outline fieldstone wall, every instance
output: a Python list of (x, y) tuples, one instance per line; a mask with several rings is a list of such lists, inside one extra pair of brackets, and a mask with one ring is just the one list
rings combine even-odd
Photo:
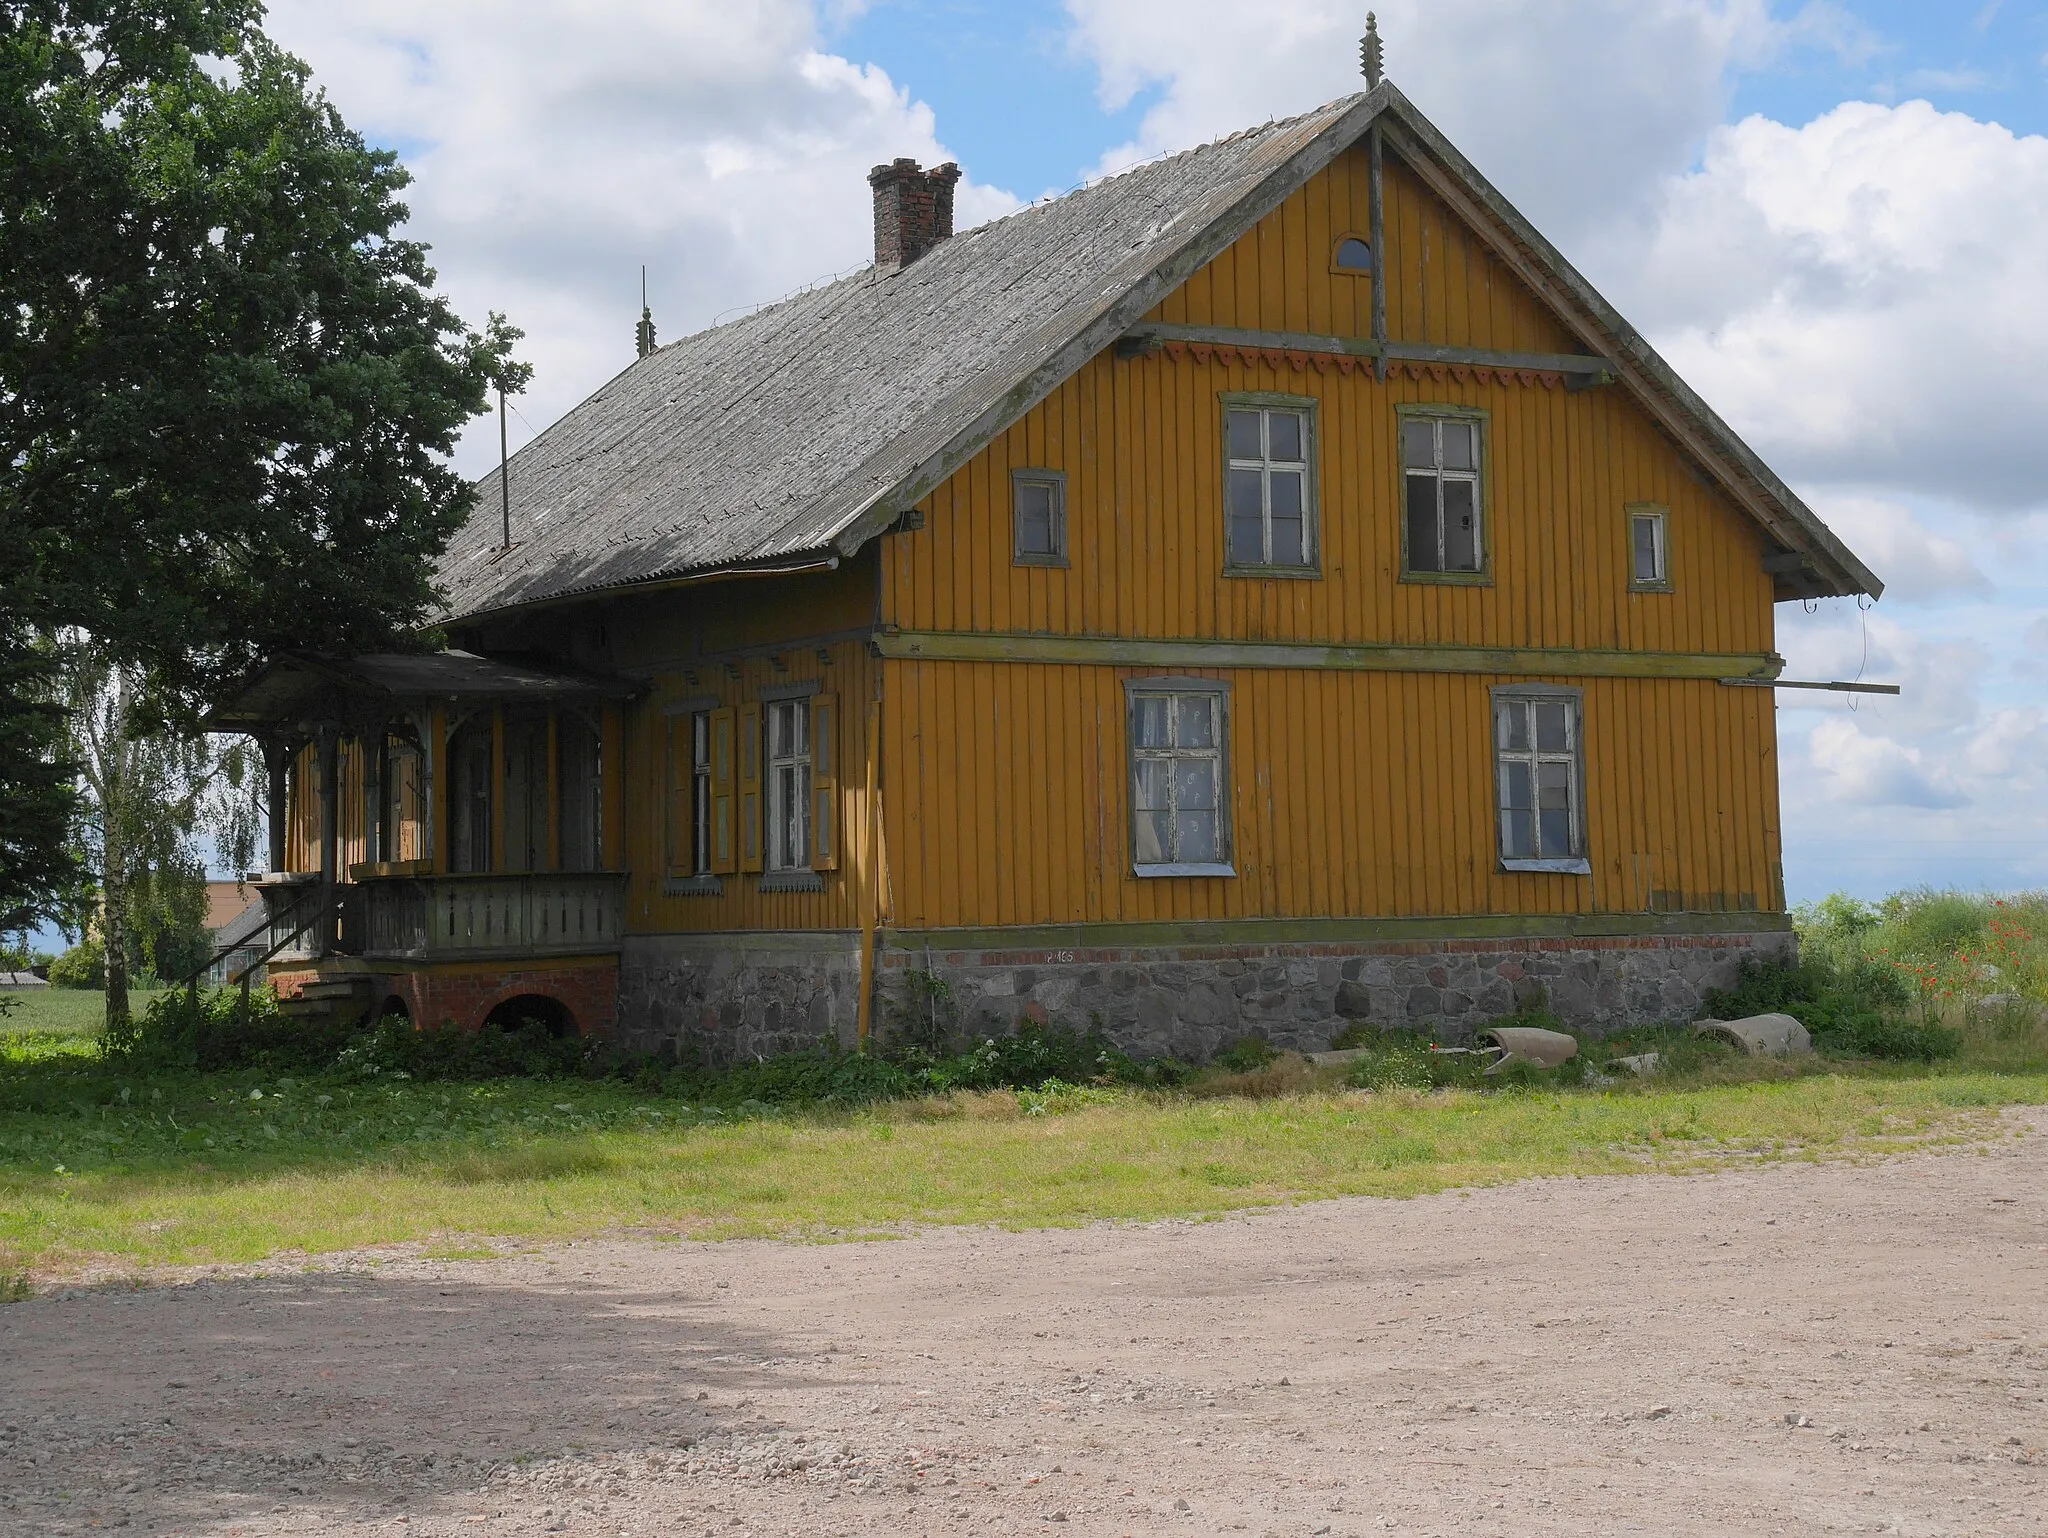
[[(933, 952), (928, 965), (949, 986), (960, 1030), (974, 1036), (1005, 1034), (1028, 1020), (1086, 1026), (1097, 1016), (1119, 1047), (1138, 1058), (1169, 1055), (1200, 1062), (1226, 1042), (1256, 1033), (1283, 1049), (1315, 1052), (1355, 1022), (1427, 1030), (1446, 1042), (1467, 1041), (1478, 1027), (1540, 996), (1565, 1022), (1594, 1034), (1634, 1025), (1694, 1018), (1705, 990), (1732, 983), (1743, 959), (1789, 953), (1795, 942), (1790, 932), (1340, 945), (1282, 945), (1072, 952)], [(878, 1022), (886, 1022), (909, 996), (908, 972), (927, 967), (926, 952), (885, 952)]]
[(823, 931), (818, 933), (630, 937), (620, 961), (617, 1014), (619, 1043), (630, 1050), (699, 1057), (718, 1066), (810, 1047), (829, 1036), (851, 1047), (858, 1022), (859, 936)]

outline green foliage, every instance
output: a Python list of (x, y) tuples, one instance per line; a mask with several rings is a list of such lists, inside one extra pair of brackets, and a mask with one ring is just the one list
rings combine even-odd
[[(26, 617), (6, 609), (5, 588), (0, 585), (0, 934), (30, 930), (44, 921), (72, 921), (86, 899), (86, 874), (71, 837), (78, 808), (74, 766), (64, 752), (64, 714), (51, 674), (51, 645), (23, 622)], [(0, 563), (8, 558), (4, 502), (0, 502)]]
[(1962, 1046), (1959, 1033), (1932, 1020), (1907, 1018), (1912, 997), (1896, 969), (1868, 961), (1839, 966), (1810, 958), (1796, 964), (1747, 962), (1732, 989), (1710, 992), (1703, 1001), (1703, 1018), (1735, 1019), (1761, 1013), (1788, 1013), (1805, 1025), (1817, 1049), (1843, 1055), (1930, 1063), (1953, 1057)]
[(888, 1003), (887, 1026), (883, 1034), (890, 1053), (941, 1057), (954, 1047), (958, 1031), (958, 1006), (951, 984), (935, 972), (914, 968), (905, 971), (900, 993)]
[(105, 985), (105, 962), (103, 949), (97, 937), (88, 936), (79, 943), (69, 948), (51, 964), (48, 980), (53, 987), (77, 989), (103, 989)]
[(331, 1067), (352, 1033), (349, 1027), (295, 1020), (283, 1014), (269, 988), (252, 988), (246, 999), (239, 990), (199, 991), (175, 989), (155, 997), (140, 1015), (109, 1023), (99, 1039), (106, 1058), (130, 1070), (191, 1070), (217, 1072), (249, 1068), (313, 1071)]
[(846, 1052), (829, 1038), (813, 1050), (786, 1054), (721, 1070), (684, 1070), (669, 1078), (664, 1091), (686, 1101), (738, 1110), (766, 1107), (816, 1106), (850, 1108), (910, 1097), (922, 1089), (918, 1076), (898, 1063), (875, 1055)]
[(402, 1017), (390, 1016), (350, 1034), (345, 1045), (327, 1061), (344, 1075), (365, 1080), (383, 1077), (429, 1081), (482, 1081), (501, 1078), (554, 1079), (603, 1076), (617, 1061), (603, 1043), (553, 1034), (545, 1022), (530, 1020), (507, 1026), (490, 1025), (468, 1032), (449, 1024), (418, 1029)]
[(1281, 1054), (1263, 1036), (1249, 1035), (1229, 1042), (1220, 1047), (1211, 1060), (1212, 1066), (1227, 1072), (1240, 1073), (1252, 1072), (1265, 1067), (1275, 1061)]
[(502, 323), (474, 335), (433, 291), (425, 247), (399, 236), (408, 175), (391, 152), (369, 147), (311, 84), (310, 71), (260, 32), (260, 6), (235, 0), (37, 0), (0, 10), (0, 132), (9, 173), (0, 182), (0, 288), (10, 299), (0, 326), (0, 519), (28, 560), (0, 560), (9, 612), (51, 629), (78, 624), (172, 695), (191, 702), (280, 646), (340, 655), (372, 649), (421, 621), (431, 606), (430, 563), (459, 523), (474, 493), (445, 460), (463, 423), (484, 410), (492, 381), (521, 382)]
[(486, 408), (488, 386), (520, 387), (526, 370), (509, 357), (519, 333), (497, 317), (474, 334), (435, 293), (425, 247), (400, 235), (408, 176), (391, 152), (369, 147), (312, 85), (308, 69), (262, 35), (258, 0), (7, 0), (0, 13), (0, 523), (0, 931), (76, 910), (83, 872), (68, 845), (77, 757), (60, 749), (49, 646), (60, 635), (88, 634), (114, 665), (135, 670), (149, 712), (192, 726), (220, 688), (282, 649), (339, 655), (403, 646), (434, 605), (430, 570), (475, 496), (447, 459), (463, 424)]
[(919, 1080), (933, 1091), (1015, 1089), (1034, 1087), (1053, 1081), (1076, 1084), (1137, 1074), (1136, 1065), (1113, 1047), (1098, 1021), (1084, 1033), (1062, 1024), (1026, 1022), (1011, 1035), (987, 1038), (957, 1057), (927, 1061), (915, 1066)]

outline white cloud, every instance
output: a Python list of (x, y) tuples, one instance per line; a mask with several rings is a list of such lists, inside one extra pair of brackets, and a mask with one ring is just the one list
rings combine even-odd
[(2028, 647), (2035, 651), (2048, 653), (2048, 614), (2043, 614), (2032, 621), (2027, 627), (2024, 633), (2024, 639)]
[(1931, 531), (1905, 506), (1868, 497), (1836, 495), (1815, 497), (1815, 510), (1885, 582), (1887, 601), (1922, 602), (1961, 596), (1989, 596), (1995, 589), (1961, 541)]
[(1856, 722), (1844, 716), (1833, 716), (1819, 723), (1809, 736), (1808, 759), (1821, 776), (1823, 792), (1829, 799), (1870, 806), (1901, 806), (1928, 809), (1957, 807), (1968, 799), (1947, 781), (1947, 776), (1927, 763), (1924, 754), (1885, 736), (1866, 734)]
[(2036, 364), (2048, 340), (2048, 141), (1911, 101), (1897, 108), (1849, 102), (1798, 129), (1755, 117), (1713, 133), (1701, 168), (1672, 182), (1644, 264), (1611, 286), (1681, 371), (1782, 472), (1796, 478), (1912, 491), (1989, 510), (2039, 505), (2048, 476), (2048, 438), (2037, 427), (2048, 407), (2048, 381)]
[[(1792, 40), (1786, 28), (1771, 22), (1767, 0), (1587, 0), (1565, 7), (1548, 0), (1382, 0), (1377, 6), (1390, 77), (1554, 239), (1569, 239), (1621, 213), (1639, 211), (1660, 179), (1688, 166), (1705, 134), (1723, 119), (1730, 59), (1759, 56)], [(1351, 0), (1304, 0), (1288, 5), (1248, 5), (1239, 0), (1067, 0), (1077, 50), (1100, 69), (1106, 103), (1119, 107), (1148, 85), (1161, 91), (1133, 141), (1104, 156), (1103, 170), (1308, 108), (1362, 87), (1356, 55), (1366, 7)]]
[[(417, 181), (408, 192), (412, 234), (431, 243), (445, 288), (472, 324), (499, 308), (530, 332), (525, 352), (539, 367), (521, 415), (539, 428), (631, 361), (641, 261), (648, 264), (660, 336), (671, 341), (732, 308), (772, 300), (805, 283), (863, 264), (871, 254), (868, 168), (900, 154), (931, 162), (947, 158), (928, 109), (909, 100), (882, 72), (819, 51), (815, 10), (806, 0), (586, 0), (573, 9), (543, 0), (365, 0), (279, 0), (266, 25), (279, 41), (308, 60), (352, 127), (399, 149)], [(1014, 207), (1008, 195), (965, 182), (958, 193), (962, 224)], [(495, 455), (495, 432), (484, 425), (462, 463), (478, 471)]]

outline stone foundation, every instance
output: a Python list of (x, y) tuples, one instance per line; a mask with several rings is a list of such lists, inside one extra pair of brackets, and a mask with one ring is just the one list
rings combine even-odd
[[(1124, 948), (1078, 951), (931, 950), (928, 967), (950, 988), (960, 1031), (972, 1036), (1003, 1035), (1029, 1019), (1084, 1027), (1097, 1017), (1116, 1045), (1137, 1058), (1170, 1055), (1199, 1063), (1231, 1040), (1258, 1034), (1284, 1050), (1322, 1051), (1338, 1033), (1357, 1023), (1425, 1030), (1446, 1042), (1469, 1040), (1476, 1028), (1538, 998), (1573, 1028), (1596, 1035), (1634, 1025), (1694, 1019), (1705, 990), (1732, 984), (1744, 959), (1791, 954), (1795, 938), (1787, 931), (1548, 938)], [(898, 1002), (909, 996), (907, 973), (928, 965), (923, 948), (887, 950), (881, 971), (884, 998)]]
[[(1069, 950), (944, 946), (943, 935), (884, 934), (873, 1028), (887, 1036), (911, 1007), (911, 973), (929, 968), (950, 989), (953, 1026), (966, 1039), (1009, 1033), (1028, 1020), (1085, 1028), (1097, 1017), (1117, 1046), (1139, 1058), (1169, 1055), (1200, 1062), (1230, 1041), (1256, 1033), (1284, 1050), (1317, 1051), (1355, 1023), (1424, 1030), (1449, 1043), (1468, 1039), (1479, 1026), (1539, 997), (1570, 1026), (1592, 1034), (1696, 1016), (1705, 990), (1732, 984), (1743, 960), (1791, 954), (1794, 936), (1761, 917), (1709, 932), (1671, 932), (1684, 919), (1662, 920), (1657, 932), (1550, 936), (1126, 946)], [(848, 932), (639, 936), (628, 939), (618, 975), (617, 1040), (629, 1050), (692, 1055), (720, 1065), (814, 1046), (826, 1037), (851, 1047), (857, 1032), (860, 980), (859, 935)]]
[(626, 1050), (697, 1056), (717, 1066), (812, 1047), (828, 1036), (850, 1048), (858, 1033), (859, 934), (833, 932), (629, 936), (620, 965), (617, 1039)]

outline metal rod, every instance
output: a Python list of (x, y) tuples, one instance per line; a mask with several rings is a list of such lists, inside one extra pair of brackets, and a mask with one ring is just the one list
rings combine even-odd
[(1902, 694), (1901, 685), (1830, 681), (1804, 681), (1739, 677), (1726, 677), (1716, 681), (1722, 685), (1734, 687), (1785, 688), (1895, 696)]
[(502, 548), (509, 549), (511, 545), (510, 530), (507, 421), (505, 392), (502, 383), (498, 389), (498, 412), (500, 424), (501, 452), (501, 496)]

